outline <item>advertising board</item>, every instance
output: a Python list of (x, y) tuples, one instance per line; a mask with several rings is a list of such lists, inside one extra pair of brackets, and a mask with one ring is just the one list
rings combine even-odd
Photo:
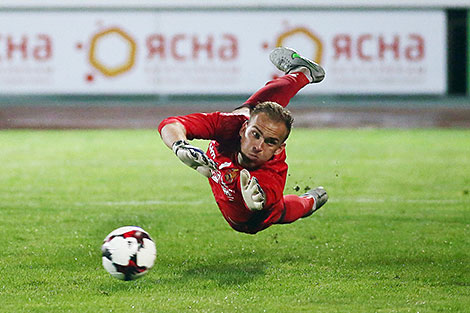
[(251, 93), (271, 78), (281, 74), (269, 62), (268, 56), (272, 48), (281, 45), (295, 48), (302, 54), (322, 64), (328, 72), (323, 83), (302, 92), (320, 94), (444, 94), (446, 90), (446, 20), (444, 11), (374, 11), (293, 11), (289, 12), (239, 11), (194, 12), (188, 11), (125, 11), (76, 12), (72, 11), (42, 12), (27, 11), (15, 12), (0, 12), (0, 93), (5, 94), (236, 94)]

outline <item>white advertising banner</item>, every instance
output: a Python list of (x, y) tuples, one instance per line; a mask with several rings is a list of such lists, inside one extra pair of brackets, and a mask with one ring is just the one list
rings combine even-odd
[(43, 12), (24, 11), (20, 12), (0, 12), (0, 94), (232, 94), (251, 93), (271, 78), (280, 74), (269, 62), (268, 53), (276, 46), (283, 45), (297, 49), (300, 53), (321, 63), (326, 69), (326, 79), (314, 87), (300, 91), (305, 94), (442, 94), (446, 92), (446, 19), (443, 11), (308, 11), (297, 12), (264, 11), (163, 12), (159, 11), (107, 12), (75, 12), (71, 11)]

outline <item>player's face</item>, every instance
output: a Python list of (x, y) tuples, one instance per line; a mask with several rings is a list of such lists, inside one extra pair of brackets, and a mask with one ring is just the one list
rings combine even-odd
[(288, 134), (287, 127), (283, 122), (273, 121), (264, 113), (259, 113), (251, 118), (249, 121), (244, 124), (240, 130), (241, 142), (241, 148), (239, 160), (241, 165), (247, 168), (255, 168), (260, 166), (267, 161), (284, 150), (285, 146), (284, 141)]

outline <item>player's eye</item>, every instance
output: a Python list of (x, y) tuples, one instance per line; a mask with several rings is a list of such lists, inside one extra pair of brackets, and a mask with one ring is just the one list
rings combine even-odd
[(269, 138), (265, 140), (265, 143), (270, 146), (273, 146), (277, 144), (277, 141), (278, 140)]
[(261, 137), (259, 133), (255, 131), (252, 131), (251, 134), (255, 139), (259, 139)]

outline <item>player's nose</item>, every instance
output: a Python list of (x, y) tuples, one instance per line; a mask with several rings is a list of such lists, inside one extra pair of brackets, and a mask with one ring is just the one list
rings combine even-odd
[(261, 138), (255, 141), (253, 146), (253, 150), (258, 152), (262, 150), (263, 142), (264, 142)]

